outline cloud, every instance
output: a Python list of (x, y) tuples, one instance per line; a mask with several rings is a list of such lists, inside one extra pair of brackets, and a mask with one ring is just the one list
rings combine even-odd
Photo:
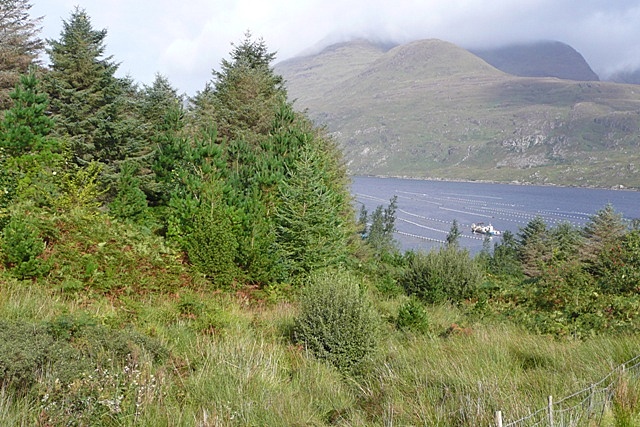
[[(138, 81), (149, 84), (157, 72), (165, 75), (182, 91), (192, 94), (201, 89), (211, 77), (211, 70), (219, 67), (220, 61), (231, 51), (231, 43), (241, 40), (245, 31), (250, 29), (254, 36), (263, 38), (270, 49), (278, 53), (277, 60), (287, 59), (320, 43), (336, 42), (356, 37), (366, 37), (381, 41), (401, 43), (424, 38), (440, 38), (468, 48), (484, 47), (539, 40), (557, 40), (569, 44), (581, 53), (598, 74), (605, 75), (625, 67), (640, 67), (640, 0), (581, 0), (578, 4), (573, 0), (400, 0), (392, 2), (385, 0), (187, 0), (179, 4), (172, 0), (83, 0), (95, 28), (108, 28), (107, 50), (121, 65), (121, 73), (129, 73)], [(59, 38), (62, 19), (68, 18), (76, 2), (69, 0), (48, 0), (44, 2), (34, 2), (33, 15), (48, 15), (43, 23), (46, 38)]]

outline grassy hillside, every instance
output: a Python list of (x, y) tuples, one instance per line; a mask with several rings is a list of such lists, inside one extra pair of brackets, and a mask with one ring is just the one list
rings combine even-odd
[(332, 47), (316, 55), (284, 62), (276, 65), (276, 71), (285, 77), (289, 93), (299, 109), (306, 109), (313, 119), (327, 126), (341, 145), (352, 173), (431, 178), (486, 180), (542, 184), (640, 187), (640, 138), (640, 92), (634, 85), (513, 76), (497, 70), (473, 54), (452, 44), (436, 40), (424, 40), (397, 47), (385, 52), (360, 42)]
[[(5, 425), (204, 426), (268, 425), (272, 426), (491, 425), (496, 410), (502, 410), (506, 421), (520, 418), (546, 405), (547, 396), (564, 397), (614, 373), (597, 391), (629, 386), (627, 394), (616, 391), (616, 405), (627, 405), (632, 413), (637, 410), (633, 392), (637, 384), (632, 367), (630, 378), (622, 377), (615, 367), (637, 355), (640, 341), (637, 334), (593, 338), (577, 341), (543, 336), (509, 323), (485, 317), (474, 303), (459, 305), (428, 305), (421, 330), (397, 329), (397, 321), (407, 303), (407, 296), (382, 294), (370, 281), (366, 291), (382, 321), (380, 346), (359, 374), (346, 377), (291, 341), (291, 331), (300, 308), (294, 292), (285, 286), (218, 290), (191, 269), (179, 255), (156, 236), (101, 215), (78, 212), (52, 218), (34, 210), (33, 215), (43, 230), (48, 230), (48, 246), (42, 259), (49, 269), (45, 275), (22, 281), (13, 277), (11, 269), (0, 268), (0, 367), (7, 382), (0, 388), (0, 417)], [(604, 413), (607, 426), (620, 419), (614, 409)], [(569, 411), (571, 416), (587, 414), (583, 411)], [(593, 406), (601, 411), (600, 399)]]

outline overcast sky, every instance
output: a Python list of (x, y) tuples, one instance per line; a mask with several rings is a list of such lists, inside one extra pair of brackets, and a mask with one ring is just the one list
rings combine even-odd
[(359, 37), (375, 38), (382, 41), (405, 42), (418, 39), (437, 38), (468, 48), (541, 40), (556, 40), (569, 44), (581, 53), (600, 78), (620, 69), (640, 67), (640, 0), (291, 0), (32, 0), (32, 17), (44, 16), (41, 35), (47, 39), (59, 39), (63, 20), (68, 20), (75, 6), (83, 8), (91, 18), (94, 29), (108, 29), (106, 53), (121, 64), (118, 75), (130, 75), (137, 83), (150, 84), (157, 72), (166, 76), (179, 91), (191, 95), (202, 89), (211, 76), (211, 69), (219, 69), (220, 60), (231, 51), (231, 43), (240, 41), (248, 29), (256, 37), (262, 37), (270, 50), (278, 52), (276, 62), (290, 58), (319, 44)]

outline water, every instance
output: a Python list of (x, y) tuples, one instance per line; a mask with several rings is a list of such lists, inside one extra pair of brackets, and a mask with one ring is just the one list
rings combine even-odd
[[(469, 249), (473, 254), (482, 249), (484, 236), (471, 232), (471, 224), (482, 222), (502, 231), (508, 230), (515, 234), (531, 220), (540, 215), (550, 227), (565, 221), (581, 228), (595, 213), (609, 204), (627, 219), (640, 218), (640, 192), (634, 191), (499, 184), (464, 182), (447, 182), (390, 178), (352, 177), (352, 192), (358, 204), (357, 209), (363, 204), (370, 213), (379, 205), (387, 206), (391, 198), (396, 194), (398, 207), (396, 215), (396, 237), (402, 249), (428, 250), (442, 246), (455, 219), (462, 234), (459, 240), (461, 246)], [(492, 242), (499, 241), (500, 237), (493, 237)]]

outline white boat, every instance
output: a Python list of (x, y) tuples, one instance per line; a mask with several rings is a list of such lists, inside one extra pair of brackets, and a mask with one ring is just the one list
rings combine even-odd
[(471, 228), (472, 232), (476, 233), (483, 234), (490, 236), (496, 236), (501, 235), (501, 231), (497, 230), (490, 224), (486, 225), (483, 223), (472, 223)]

